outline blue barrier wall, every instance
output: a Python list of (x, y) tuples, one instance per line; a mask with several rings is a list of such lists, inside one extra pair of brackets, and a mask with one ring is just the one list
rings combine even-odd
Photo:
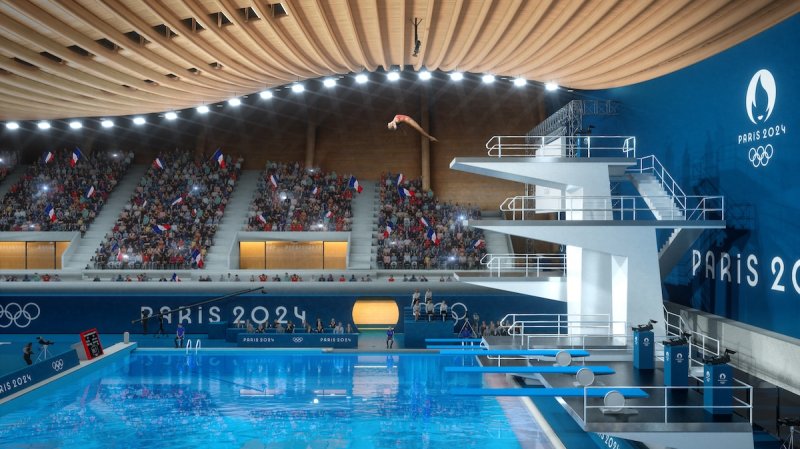
[[(132, 320), (140, 319), (142, 310), (151, 313), (173, 309), (217, 297), (189, 294), (87, 294), (79, 295), (15, 294), (0, 294), (0, 310), (9, 312), (0, 314), (0, 333), (58, 334), (75, 333), (96, 327), (101, 334), (129, 332), (142, 333), (142, 324), (131, 324)], [(189, 333), (208, 333), (211, 323), (223, 321), (250, 320), (256, 325), (266, 320), (293, 321), (297, 326), (304, 319), (313, 324), (318, 317), (326, 324), (333, 318), (344, 323), (352, 322), (352, 309), (359, 297), (354, 295), (274, 295), (248, 294), (173, 313), (164, 321), (167, 333), (174, 333), (177, 323), (181, 322)], [(456, 295), (435, 295), (435, 302), (445, 300), (453, 312), (462, 317), (467, 309), (469, 314), (478, 313), (483, 321), (498, 320), (508, 313), (566, 313), (566, 304), (517, 294), (488, 294), (472, 295), (460, 294)], [(395, 299), (400, 309), (410, 304), (411, 293), (405, 295), (383, 295)], [(147, 332), (153, 333), (158, 330), (158, 320), (150, 319)], [(402, 332), (402, 318), (396, 326), (397, 332)]]
[(66, 352), (52, 357), (4, 376), (0, 377), (0, 399), (16, 393), (78, 365), (79, 361), (75, 350), (70, 350)]
[(784, 334), (800, 338), (800, 327), (793, 321), (800, 313), (800, 186), (797, 171), (800, 166), (800, 150), (797, 137), (800, 132), (800, 51), (800, 16), (796, 16), (728, 50), (693, 66), (655, 80), (622, 88), (582, 93), (576, 98), (619, 100), (620, 115), (608, 118), (586, 117), (583, 127), (594, 126), (593, 135), (636, 135), (638, 157), (655, 154), (688, 195), (724, 195), (728, 228), (723, 231), (706, 231), (665, 281), (667, 299)]

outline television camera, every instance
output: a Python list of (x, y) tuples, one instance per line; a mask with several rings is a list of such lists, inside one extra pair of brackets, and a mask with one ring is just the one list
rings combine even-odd
[(650, 319), (646, 324), (637, 325), (637, 326), (630, 328), (634, 331), (649, 331), (653, 329), (653, 325), (658, 321)]
[(703, 359), (704, 364), (715, 365), (719, 365), (729, 363), (731, 358), (730, 355), (735, 354), (735, 351), (729, 349), (725, 349), (725, 350), (722, 354), (706, 358)]

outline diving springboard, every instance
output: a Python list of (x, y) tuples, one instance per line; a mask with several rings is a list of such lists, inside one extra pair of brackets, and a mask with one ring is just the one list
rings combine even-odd
[(581, 397), (604, 398), (610, 393), (616, 393), (628, 398), (647, 398), (648, 394), (644, 390), (637, 388), (617, 388), (609, 387), (607, 388), (453, 388), (449, 390), (449, 394), (465, 396), (499, 396), (522, 397)]
[(536, 357), (555, 357), (560, 353), (566, 353), (573, 357), (587, 357), (591, 354), (586, 350), (566, 349), (541, 349), (519, 350), (483, 350), (477, 349), (473, 350), (459, 349), (453, 349), (451, 350), (440, 350), (441, 355), (497, 356)]
[(426, 338), (425, 341), (427, 343), (480, 343), (484, 340), (480, 338)]
[(480, 347), (477, 345), (466, 345), (462, 346), (454, 345), (446, 345), (428, 344), (425, 349), (449, 350), (463, 351), (470, 350), (475, 350)]
[(461, 373), (496, 373), (519, 374), (567, 374), (576, 375), (580, 370), (585, 369), (590, 371), (596, 375), (610, 375), (616, 373), (612, 368), (605, 366), (503, 366), (499, 367), (491, 366), (449, 366), (444, 368), (444, 372)]

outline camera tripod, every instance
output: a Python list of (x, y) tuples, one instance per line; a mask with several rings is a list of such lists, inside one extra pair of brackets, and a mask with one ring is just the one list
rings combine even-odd
[(47, 345), (40, 345), (40, 351), (38, 357), (37, 355), (36, 363), (43, 361), (49, 358), (50, 357), (49, 350), (49, 344), (45, 344)]

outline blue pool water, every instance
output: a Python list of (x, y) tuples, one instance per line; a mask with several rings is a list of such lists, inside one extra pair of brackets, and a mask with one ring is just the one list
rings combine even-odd
[(258, 449), (417, 448), (465, 449), (470, 448), (551, 448), (520, 400), (451, 396), (446, 393), (450, 387), (498, 386), (505, 378), (446, 373), (443, 366), (476, 364), (474, 358), (431, 355), (397, 355), (250, 353), (202, 353), (190, 356), (138, 350), (103, 368), (67, 377), (33, 393), (0, 406), (0, 448), (194, 448), (205, 447)]

